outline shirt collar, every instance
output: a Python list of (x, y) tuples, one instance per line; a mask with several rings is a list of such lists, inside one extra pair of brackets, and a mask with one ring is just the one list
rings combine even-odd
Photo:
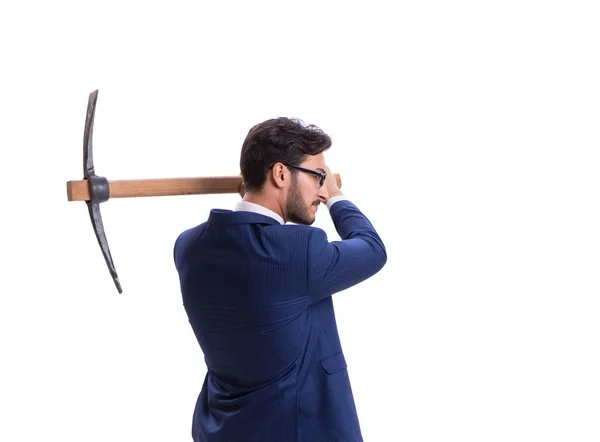
[(283, 225), (284, 221), (282, 217), (276, 213), (265, 207), (254, 203), (242, 200), (243, 201), (239, 201), (235, 207), (234, 211), (245, 211), (257, 213), (270, 217), (276, 220)]

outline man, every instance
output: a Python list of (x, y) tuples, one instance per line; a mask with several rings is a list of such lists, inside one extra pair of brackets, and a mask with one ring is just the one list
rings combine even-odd
[[(331, 295), (357, 284), (378, 272), (387, 260), (384, 245), (369, 220), (343, 195), (325, 162), (323, 152), (331, 146), (331, 138), (318, 128), (293, 119), (276, 118), (252, 127), (243, 143), (240, 164), (244, 185), (243, 198), (234, 210), (213, 209), (206, 222), (185, 231), (177, 238), (174, 249), (175, 265), (179, 274), (183, 303), (193, 330), (203, 352), (208, 370), (194, 410), (192, 429), (193, 441), (200, 442), (343, 442), (363, 441), (346, 365), (337, 329)], [(321, 203), (327, 206), (342, 241), (329, 242), (324, 230), (310, 226)]]

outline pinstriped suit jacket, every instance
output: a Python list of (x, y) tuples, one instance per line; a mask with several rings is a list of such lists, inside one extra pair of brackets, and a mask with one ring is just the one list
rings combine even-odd
[(259, 213), (213, 209), (206, 222), (181, 233), (175, 242), (174, 258), (180, 281), (183, 303), (191, 325), (205, 358), (207, 373), (193, 413), (192, 436), (195, 442), (348, 442), (363, 441), (346, 365), (338, 333), (331, 295), (357, 284), (378, 272), (387, 260), (384, 245), (370, 222), (352, 202), (344, 200), (332, 204), (330, 213), (341, 240), (329, 242), (323, 229), (301, 225), (282, 225), (272, 218)]

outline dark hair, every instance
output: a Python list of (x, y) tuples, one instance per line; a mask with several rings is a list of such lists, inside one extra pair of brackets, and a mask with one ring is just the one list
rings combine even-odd
[[(267, 170), (276, 162), (292, 165), (299, 165), (310, 155), (316, 155), (328, 149), (332, 145), (331, 138), (318, 127), (314, 125), (308, 125), (298, 119), (279, 117), (262, 122), (251, 128), (242, 146), (240, 161), (240, 167), (246, 191), (261, 190), (265, 182)], [(292, 173), (297, 172), (293, 168)]]

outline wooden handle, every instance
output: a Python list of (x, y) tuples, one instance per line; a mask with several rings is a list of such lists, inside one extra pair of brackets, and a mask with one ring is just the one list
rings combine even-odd
[[(146, 197), (155, 196), (168, 196), (202, 194), (240, 193), (242, 180), (241, 174), (236, 176), (181, 178), (124, 180), (109, 181), (110, 198)], [(68, 201), (85, 201), (90, 200), (88, 180), (67, 181), (67, 193)], [(339, 174), (334, 174), (337, 184), (341, 189), (341, 178)]]

